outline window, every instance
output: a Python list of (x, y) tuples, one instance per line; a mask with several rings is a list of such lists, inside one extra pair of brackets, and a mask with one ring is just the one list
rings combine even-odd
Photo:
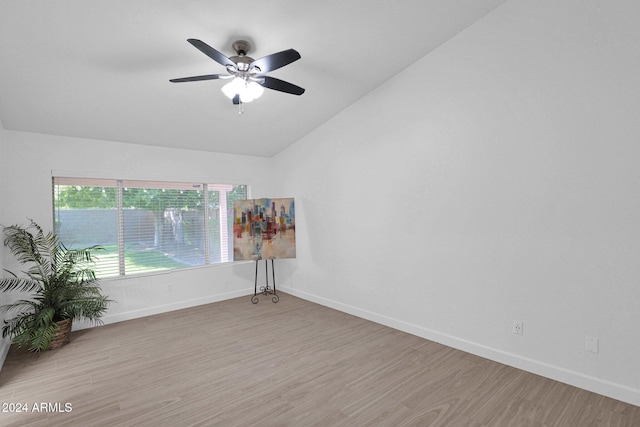
[(98, 245), (104, 249), (96, 253), (98, 260), (95, 270), (98, 277), (104, 278), (168, 270), (233, 261), (232, 221), (234, 200), (247, 199), (247, 185), (239, 185), (99, 179), (53, 177), (55, 229), (64, 244), (71, 248)]

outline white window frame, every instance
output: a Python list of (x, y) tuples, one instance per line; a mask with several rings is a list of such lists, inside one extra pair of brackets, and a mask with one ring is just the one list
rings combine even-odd
[[(134, 183), (136, 188), (143, 188), (147, 185), (151, 188), (163, 185), (167, 188), (193, 190), (195, 185), (199, 185), (204, 195), (204, 249), (205, 253), (204, 264), (191, 267), (175, 268), (160, 272), (164, 274), (170, 271), (177, 271), (192, 268), (198, 268), (206, 266), (214, 266), (232, 262), (232, 256), (229, 252), (229, 243), (233, 236), (229, 231), (229, 218), (226, 214), (227, 198), (227, 192), (240, 185), (246, 185), (246, 198), (250, 199), (250, 185), (241, 179), (242, 184), (233, 184), (207, 183), (202, 180), (194, 181), (152, 180), (109, 178), (104, 177), (94, 178), (70, 174), (56, 173), (52, 171), (52, 193), (55, 193), (56, 185), (99, 186), (101, 180), (105, 186), (111, 186), (115, 183), (117, 198), (117, 223), (118, 267), (119, 275), (106, 277), (102, 280), (127, 278), (133, 276), (138, 277), (157, 274), (159, 272), (126, 273), (125, 268), (124, 220), (123, 188)], [(220, 243), (220, 262), (211, 262), (209, 215), (209, 191), (217, 191), (219, 195), (220, 219), (219, 227)], [(54, 223), (57, 217), (55, 200), (52, 198), (53, 219)]]

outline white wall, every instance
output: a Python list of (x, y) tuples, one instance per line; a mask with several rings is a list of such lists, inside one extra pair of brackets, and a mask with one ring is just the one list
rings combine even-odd
[[(514, 0), (501, 7), (274, 158), (273, 171), (279, 171), (276, 195), (296, 197), (298, 257), (279, 268), (282, 290), (490, 358), (610, 396), (640, 405), (640, 337), (635, 326), (640, 324), (640, 119), (640, 4), (635, 0), (541, 0)], [(585, 336), (599, 337), (600, 354), (585, 352)], [(512, 320), (524, 321), (524, 335), (512, 335)]]
[[(252, 187), (253, 195), (261, 196), (268, 186), (265, 180), (267, 163), (264, 158), (219, 154), (81, 139), (4, 130), (2, 134), (3, 157), (0, 169), (2, 173), (2, 209), (0, 224), (28, 224), (27, 216), (46, 228), (51, 228), (53, 223), (51, 177), (53, 171), (96, 177), (235, 183), (249, 183)], [(101, 285), (104, 293), (115, 300), (102, 320), (109, 323), (253, 293), (253, 264), (235, 263), (225, 265), (201, 267), (148, 276), (102, 280)], [(5, 265), (18, 269), (6, 248), (2, 248)], [(83, 324), (74, 324), (74, 328), (82, 328)]]
[[(8, 180), (5, 174), (6, 169), (4, 167), (6, 155), (5, 153), (4, 132), (2, 121), (0, 119), (0, 226), (3, 226), (4, 211), (7, 204), (5, 201), (7, 200), (5, 194), (6, 184)], [(10, 343), (9, 338), (3, 339), (0, 338), (0, 369), (1, 369), (9, 349)], [(5, 293), (0, 292), (0, 306), (8, 303), (8, 299)], [(0, 272), (2, 272), (5, 267), (3, 256), (0, 256)], [(0, 325), (2, 325), (6, 314), (2, 313), (0, 316)]]

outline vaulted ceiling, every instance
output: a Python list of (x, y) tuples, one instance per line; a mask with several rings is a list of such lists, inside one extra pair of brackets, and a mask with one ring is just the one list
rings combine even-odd
[[(274, 1), (67, 0), (54, 2), (47, 0), (22, 1), (0, 0), (0, 119), (5, 129), (120, 142), (269, 157), (276, 154), (411, 65), (506, 1), (502, 0), (435, 0), (369, 1), (327, 0), (318, 2)], [(230, 57), (234, 54), (230, 44), (241, 38), (254, 45), (249, 55), (255, 59), (293, 47), (303, 58), (268, 74), (307, 89), (301, 97), (267, 89), (260, 99), (244, 105), (244, 115), (221, 93), (222, 80), (213, 80), (175, 84), (168, 81), (172, 78), (225, 72), (224, 68), (190, 45), (187, 38), (198, 38)]]

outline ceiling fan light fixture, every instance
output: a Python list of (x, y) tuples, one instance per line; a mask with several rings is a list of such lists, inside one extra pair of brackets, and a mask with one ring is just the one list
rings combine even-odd
[(247, 84), (246, 89), (249, 94), (255, 99), (259, 98), (263, 94), (264, 90), (262, 86), (259, 84), (255, 82), (252, 81)]
[(233, 99), (238, 94), (241, 102), (245, 103), (252, 102), (253, 100), (258, 98), (263, 94), (264, 90), (262, 86), (257, 83), (252, 81), (248, 82), (244, 79), (239, 77), (236, 77), (222, 87), (222, 91), (229, 99)]
[(221, 89), (224, 94), (230, 99), (231, 99), (242, 90), (244, 83), (243, 79), (236, 77), (229, 82), (224, 85)]

